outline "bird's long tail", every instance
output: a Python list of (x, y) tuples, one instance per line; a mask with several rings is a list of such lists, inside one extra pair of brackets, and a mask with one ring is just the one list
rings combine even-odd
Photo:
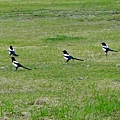
[(110, 49), (109, 50), (110, 51), (115, 52), (119, 52), (118, 51)]
[(76, 58), (72, 58), (75, 60), (84, 61), (83, 59)]
[(13, 55), (16, 56), (20, 56), (18, 54), (14, 53)]
[(24, 66), (20, 66), (28, 70), (32, 70), (31, 69)]

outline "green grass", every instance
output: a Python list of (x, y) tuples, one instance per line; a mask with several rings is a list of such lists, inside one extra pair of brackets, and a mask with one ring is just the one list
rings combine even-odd
[[(50, 0), (10, 0), (11, 1), (4, 0), (0, 0), (0, 73), (0, 120), (8, 119), (13, 120), (55, 120), (120, 120), (120, 53), (109, 52), (107, 58), (101, 48), (101, 42), (105, 42), (113, 49), (120, 51), (120, 26), (120, 7), (119, 9), (120, 2), (117, 0), (86, 0), (82, 1), (78, 0), (56, 0), (58, 1)], [(16, 72), (7, 51), (10, 45), (12, 44), (19, 56), (15, 58), (24, 65), (31, 68), (31, 71), (19, 68)], [(69, 53), (74, 56), (86, 60), (83, 62), (75, 61), (71, 60), (67, 65), (62, 55), (62, 50), (67, 49)]]

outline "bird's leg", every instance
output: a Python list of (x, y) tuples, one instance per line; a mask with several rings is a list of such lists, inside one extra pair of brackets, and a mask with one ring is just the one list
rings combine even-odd
[(66, 60), (65, 63), (68, 64), (68, 61), (70, 60)]
[(106, 55), (107, 57), (107, 52)]
[(70, 59), (67, 59), (66, 63), (67, 61), (67, 64)]
[(16, 67), (16, 72), (18, 68), (19, 67)]

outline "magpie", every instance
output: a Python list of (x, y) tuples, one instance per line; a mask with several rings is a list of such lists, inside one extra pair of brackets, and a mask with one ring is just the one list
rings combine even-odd
[(17, 71), (18, 67), (20, 67), (24, 68), (28, 70), (32, 70), (29, 68), (25, 67), (18, 62), (16, 60), (14, 57), (11, 57), (12, 61), (12, 63), (15, 67)]
[(67, 62), (72, 59), (75, 60), (84, 61), (84, 60), (77, 58), (75, 58), (69, 54), (68, 53), (66, 50), (61, 51), (63, 52), (63, 55), (66, 60), (66, 62)]
[(14, 49), (11, 45), (8, 50), (10, 56), (13, 55), (14, 56), (18, 56), (18, 54), (16, 54)]
[(102, 50), (106, 53), (106, 57), (108, 52), (109, 51), (118, 52), (118, 51), (113, 50), (109, 48), (106, 44), (107, 43), (102, 42), (101, 45), (102, 43)]

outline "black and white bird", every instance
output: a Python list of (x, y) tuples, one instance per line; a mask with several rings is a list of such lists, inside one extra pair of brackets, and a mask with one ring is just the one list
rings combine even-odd
[(72, 59), (75, 60), (84, 61), (84, 60), (77, 58), (75, 58), (69, 54), (68, 53), (66, 50), (61, 51), (63, 52), (63, 55), (66, 60), (66, 62), (67, 62)]
[(25, 67), (18, 62), (16, 60), (14, 57), (11, 57), (12, 61), (12, 64), (15, 66), (16, 70), (20, 67), (24, 68), (28, 70), (32, 70), (29, 68)]
[(102, 42), (101, 45), (102, 43), (102, 50), (106, 53), (106, 57), (108, 52), (108, 51), (117, 52), (119, 52), (114, 50), (113, 50), (109, 48), (106, 44), (107, 43)]
[(8, 50), (10, 56), (13, 55), (14, 56), (18, 56), (18, 54), (16, 54), (14, 49), (11, 45)]

